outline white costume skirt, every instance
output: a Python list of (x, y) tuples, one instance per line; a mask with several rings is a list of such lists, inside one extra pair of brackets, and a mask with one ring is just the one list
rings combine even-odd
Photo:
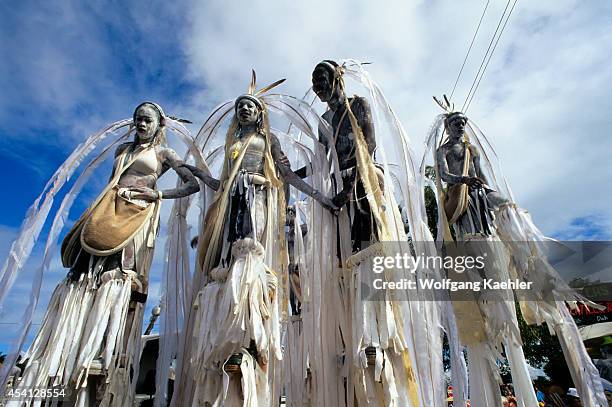
[[(132, 404), (138, 371), (144, 304), (130, 301), (133, 290), (142, 292), (147, 280), (152, 258), (155, 232), (150, 219), (129, 244), (133, 250), (130, 262), (136, 270), (123, 270), (121, 266), (110, 270), (104, 265), (108, 258), (102, 257), (90, 257), (88, 268), (75, 279), (68, 276), (58, 285), (52, 295), (40, 330), (25, 357), (27, 363), (16, 389), (61, 387), (66, 389), (69, 405), (84, 406), (95, 405), (106, 406), (127, 406)], [(41, 399), (32, 400), (26, 398), (7, 404), (11, 406), (31, 406), (40, 405)], [(88, 385), (94, 376), (100, 379), (92, 392)]]

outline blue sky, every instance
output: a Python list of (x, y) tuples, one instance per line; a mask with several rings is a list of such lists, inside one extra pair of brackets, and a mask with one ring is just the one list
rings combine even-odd
[[(0, 209), (3, 214), (2, 224), (18, 228), (23, 214), (54, 170), (82, 137), (95, 131), (104, 124), (130, 114), (130, 108), (144, 99), (154, 99), (165, 105), (189, 97), (199, 85), (187, 80), (184, 72), (185, 58), (177, 44), (178, 16), (163, 7), (153, 7), (146, 2), (134, 3), (128, 7), (119, 2), (110, 7), (100, 2), (26, 2), (12, 4), (2, 3), (0, 10), (6, 18), (0, 30), (3, 40), (2, 50), (4, 62), (0, 68), (0, 83), (4, 94), (0, 97), (1, 125), (0, 157), (3, 169), (0, 182), (10, 190), (19, 191), (12, 199), (1, 201)], [(167, 17), (155, 20), (154, 15), (159, 13)]]
[[(47, 180), (80, 140), (108, 123), (129, 115), (135, 105), (144, 100), (156, 100), (166, 107), (187, 98), (203, 86), (185, 78), (185, 56), (177, 46), (180, 29), (179, 15), (164, 7), (142, 2), (125, 6), (119, 1), (110, 8), (101, 2), (70, 2), (44, 3), (25, 2), (14, 5), (1, 4), (0, 9), (7, 22), (1, 26), (3, 63), (0, 69), (0, 83), (3, 93), (0, 97), (0, 148), (1, 184), (13, 195), (0, 203), (0, 238), (0, 255), (4, 258), (28, 208), (40, 192)], [(16, 283), (16, 294), (9, 298), (0, 317), (0, 328), (10, 327), (17, 317), (14, 308), (23, 307), (21, 294), (27, 292), (33, 269), (40, 263), (42, 252), (37, 246), (21, 278)], [(51, 290), (65, 272), (56, 263), (47, 274), (41, 295), (41, 304), (38, 308), (34, 323), (40, 323)], [(86, 188), (70, 215), (77, 217), (102, 184), (94, 176), (92, 188)], [(8, 334), (0, 335), (0, 350), (5, 349)]]
[[(430, 97), (450, 91), (485, 1), (434, 1), (317, 1), (307, 2), (265, 1), (86, 2), (60, 0), (53, 2), (1, 2), (0, 49), (0, 181), (5, 193), (0, 202), (0, 257), (3, 261), (26, 211), (56, 168), (82, 139), (112, 121), (130, 116), (134, 106), (144, 100), (157, 100), (167, 112), (191, 119), (195, 132), (213, 106), (245, 90), (251, 68), (256, 68), (262, 84), (286, 76), (282, 91), (301, 96), (309, 86), (311, 68), (322, 58), (350, 58), (373, 62), (370, 69), (402, 121), (419, 156), (425, 135), (438, 110)], [(517, 6), (468, 114), (493, 140), (506, 175), (520, 205), (529, 209), (537, 224), (548, 234), (563, 239), (611, 239), (612, 225), (609, 153), (612, 149), (610, 126), (612, 68), (608, 60), (612, 50), (612, 4), (606, 1), (550, 0), (533, 1), (521, 0)], [(462, 102), (506, 1), (492, 1), (456, 94)], [(55, 264), (45, 278), (45, 284), (36, 316), (38, 323), (52, 289), (66, 272)], [(78, 216), (102, 181), (97, 180), (76, 205), (70, 217)], [(16, 298), (0, 313), (0, 324), (14, 321), (6, 314), (21, 306)], [(0, 332), (0, 351), (10, 336), (10, 331)], [(40, 256), (38, 247), (27, 269), (32, 270)], [(24, 273), (18, 284), (28, 285), (28, 273)], [(152, 275), (153, 289), (160, 276)]]

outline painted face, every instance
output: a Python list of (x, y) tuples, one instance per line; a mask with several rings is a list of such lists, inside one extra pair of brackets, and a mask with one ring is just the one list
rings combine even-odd
[(467, 123), (467, 119), (463, 116), (457, 116), (453, 118), (452, 117), (448, 124), (448, 129), (451, 135), (458, 137), (463, 135), (465, 131), (465, 128)]
[(327, 102), (331, 100), (333, 92), (333, 75), (328, 70), (320, 68), (316, 68), (312, 74), (312, 78), (313, 90), (322, 102)]
[(260, 113), (258, 106), (251, 100), (244, 98), (240, 99), (237, 105), (236, 110), (239, 122), (244, 125), (247, 124), (252, 124), (256, 123)]
[(146, 142), (152, 140), (156, 133), (159, 127), (159, 114), (155, 109), (147, 105), (139, 107), (134, 117), (135, 121), (136, 133), (139, 139)]
[(288, 206), (287, 211), (287, 217), (286, 215), (287, 223), (289, 225), (293, 224), (295, 220), (295, 208), (292, 206)]

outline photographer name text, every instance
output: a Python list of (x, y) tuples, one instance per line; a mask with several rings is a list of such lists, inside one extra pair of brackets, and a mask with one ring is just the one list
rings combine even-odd
[(417, 289), (426, 290), (448, 290), (453, 292), (460, 291), (471, 291), (478, 292), (482, 290), (528, 290), (532, 288), (532, 282), (521, 281), (518, 279), (512, 279), (500, 281), (492, 279), (487, 279), (472, 281), (456, 281), (449, 279), (444, 279), (440, 280), (434, 279), (417, 279), (413, 280), (407, 279), (401, 279), (397, 281), (387, 281), (380, 278), (373, 280), (373, 288), (377, 290), (413, 290)]

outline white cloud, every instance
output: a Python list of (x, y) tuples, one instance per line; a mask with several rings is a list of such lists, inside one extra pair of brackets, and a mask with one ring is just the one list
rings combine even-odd
[[(606, 186), (612, 173), (606, 159), (612, 143), (605, 130), (610, 121), (608, 112), (612, 106), (607, 96), (612, 70), (605, 60), (612, 50), (612, 37), (606, 29), (610, 24), (610, 5), (602, 2), (556, 1), (518, 2), (468, 114), (489, 136), (502, 160), (502, 166), (519, 203), (531, 211), (537, 223), (549, 234), (562, 232), (576, 217), (604, 216), (608, 237), (612, 220), (606, 206), (612, 195)], [(255, 67), (263, 85), (280, 77), (288, 78), (283, 92), (301, 96), (309, 86), (312, 67), (321, 59), (349, 57), (374, 62), (369, 69), (386, 94), (408, 132), (419, 156), (425, 135), (438, 110), (430, 96), (450, 92), (483, 6), (482, 2), (427, 2), (314, 1), (306, 2), (193, 2), (190, 12), (190, 26), (182, 33), (191, 76), (206, 83), (206, 88), (196, 98), (185, 103), (185, 110), (205, 111), (222, 100), (235, 96), (246, 88), (250, 69)], [(456, 94), (456, 101), (461, 105), (506, 2), (491, 2)], [(199, 113), (199, 123), (206, 115)]]

